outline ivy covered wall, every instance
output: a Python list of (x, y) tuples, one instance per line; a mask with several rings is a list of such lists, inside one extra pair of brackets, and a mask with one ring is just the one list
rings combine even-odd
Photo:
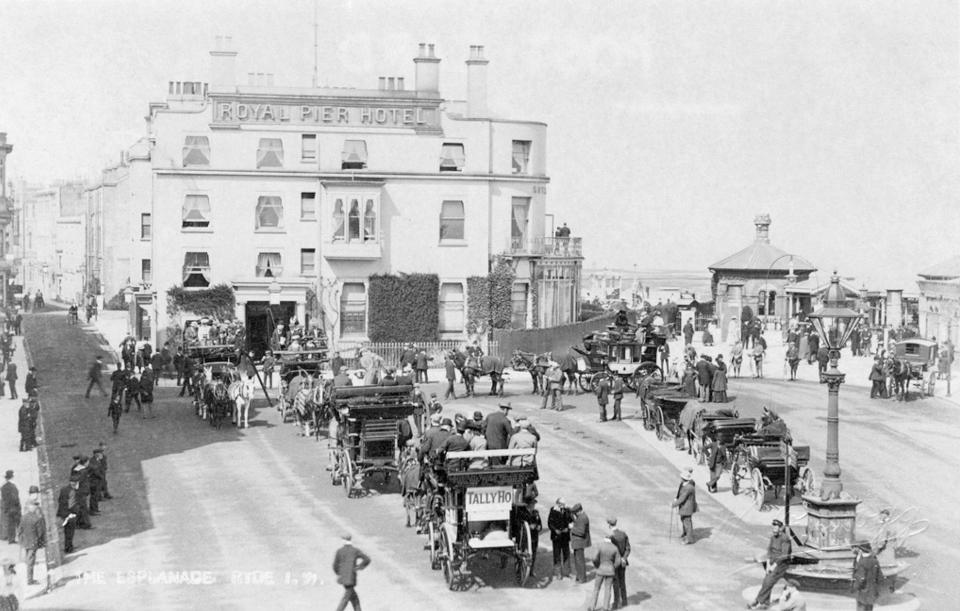
[(395, 342), (399, 341), (422, 342), (430, 342), (439, 340), (439, 277), (434, 274), (401, 274), (397, 275), (383, 274), (371, 276), (369, 280), (368, 313), (369, 330), (368, 335), (371, 342)]

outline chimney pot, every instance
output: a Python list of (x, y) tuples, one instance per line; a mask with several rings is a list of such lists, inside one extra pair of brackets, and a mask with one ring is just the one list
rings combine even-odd
[(431, 43), (432, 44), (428, 44), (428, 54), (430, 58), (435, 57), (435, 45)]
[(395, 88), (395, 78), (393, 77), (388, 77), (387, 80), (387, 86), (388, 90), (394, 90)]
[(419, 57), (424, 57), (426, 53), (426, 43), (419, 43)]
[(397, 89), (403, 91), (405, 88), (404, 77), (397, 77)]
[(386, 88), (386, 77), (382, 76), (381, 75), (378, 79), (378, 86), (379, 90), (385, 90)]

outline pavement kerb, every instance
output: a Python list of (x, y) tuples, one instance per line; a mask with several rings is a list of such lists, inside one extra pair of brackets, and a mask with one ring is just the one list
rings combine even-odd
[(0, 402), (5, 406), (0, 411), (0, 421), (4, 422), (0, 430), (0, 457), (4, 470), (14, 470), (14, 482), (17, 486), (22, 503), (27, 499), (29, 487), (36, 484), (41, 490), (41, 507), (47, 526), (47, 546), (38, 557), (34, 567), (34, 578), (40, 585), (26, 585), (26, 571), (19, 543), (12, 546), (5, 542), (0, 543), (5, 548), (3, 553), (17, 561), (17, 573), (22, 581), (24, 600), (42, 595), (55, 583), (57, 572), (55, 567), (59, 566), (59, 534), (55, 515), (56, 511), (55, 486), (51, 481), (46, 456), (46, 438), (43, 426), (44, 409), (41, 401), (40, 414), (37, 433), (39, 447), (28, 452), (19, 452), (20, 437), (18, 425), (20, 404), (25, 393), (21, 393), (24, 378), (32, 361), (27, 343), (22, 336), (15, 336), (13, 340), (15, 347), (12, 360), (17, 366), (19, 379), (17, 381), (18, 397), (15, 401), (9, 397), (9, 385), (5, 383), (4, 395)]

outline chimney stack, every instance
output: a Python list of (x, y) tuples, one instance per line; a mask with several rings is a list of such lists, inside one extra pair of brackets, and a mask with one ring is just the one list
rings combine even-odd
[(415, 68), (415, 88), (417, 92), (422, 92), (439, 93), (439, 67), (440, 59), (435, 56), (434, 44), (420, 43), (418, 56), (414, 58)]
[(210, 51), (211, 61), (211, 76), (210, 89), (218, 91), (235, 91), (237, 85), (235, 69), (237, 52), (232, 49), (232, 36), (215, 36), (215, 49)]
[(472, 118), (485, 117), (489, 116), (487, 105), (487, 71), (486, 67), (489, 61), (483, 57), (484, 47), (479, 45), (471, 45), (469, 58), (466, 62), (467, 66), (467, 116)]
[(769, 235), (769, 227), (771, 223), (771, 219), (768, 213), (755, 215), (754, 222), (756, 229), (756, 237), (754, 241), (768, 243), (770, 242)]

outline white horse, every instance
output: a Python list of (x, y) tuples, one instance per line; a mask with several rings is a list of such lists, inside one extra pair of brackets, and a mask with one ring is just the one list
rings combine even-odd
[(240, 428), (248, 428), (249, 424), (248, 421), (249, 409), (252, 401), (254, 386), (252, 377), (233, 382), (228, 389), (229, 397), (234, 402), (233, 419), (234, 423)]

